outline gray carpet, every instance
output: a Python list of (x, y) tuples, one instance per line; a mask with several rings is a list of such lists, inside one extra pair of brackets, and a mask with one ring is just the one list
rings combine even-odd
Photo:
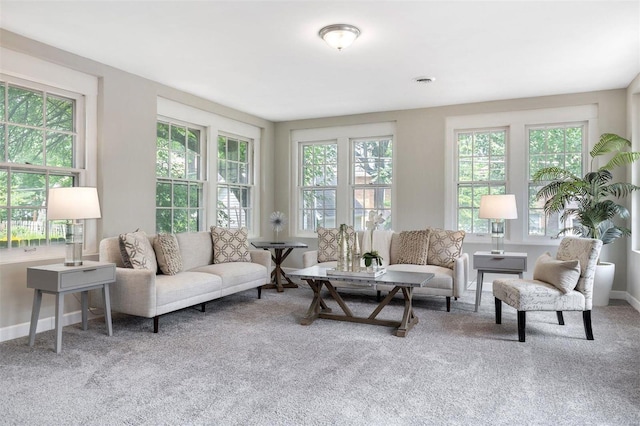
[[(54, 331), (37, 334), (35, 347), (29, 349), (26, 337), (0, 343), (0, 424), (39, 425), (171, 425), (182, 424), (249, 425), (410, 424), (495, 424), (640, 425), (640, 314), (625, 302), (613, 300), (611, 306), (593, 309), (594, 341), (585, 340), (581, 313), (565, 313), (566, 326), (557, 326), (555, 313), (529, 313), (526, 343), (518, 343), (515, 310), (503, 307), (503, 325), (495, 325), (492, 294), (484, 294), (481, 312), (473, 313), (473, 291), (452, 305), (451, 313), (444, 311), (444, 298), (427, 298), (415, 302), (419, 323), (406, 338), (395, 337), (387, 327), (319, 320), (308, 326), (298, 324), (311, 301), (311, 291), (306, 287), (278, 293), (268, 289), (259, 301), (254, 290), (209, 302), (206, 314), (191, 308), (161, 317), (159, 334), (152, 334), (152, 320), (114, 314), (114, 337), (106, 336), (104, 322), (94, 319), (85, 333), (78, 324), (64, 328), (62, 354), (53, 353)], [(346, 298), (356, 314), (368, 315), (373, 308), (371, 298), (353, 294)], [(402, 304), (394, 303), (383, 311), (383, 317), (395, 319), (402, 315)]]

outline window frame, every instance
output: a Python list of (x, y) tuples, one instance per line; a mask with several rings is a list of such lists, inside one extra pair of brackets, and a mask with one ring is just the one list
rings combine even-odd
[[(98, 78), (90, 75), (4, 48), (0, 48), (0, 56), (4, 57), (0, 65), (0, 79), (5, 82), (36, 91), (45, 91), (51, 95), (74, 99), (75, 103), (75, 131), (76, 135), (73, 150), (74, 162), (73, 167), (55, 167), (43, 165), (29, 165), (25, 164), (0, 162), (6, 168), (15, 171), (45, 172), (49, 169), (51, 174), (72, 174), (75, 186), (97, 186), (97, 112)], [(3, 250), (1, 264), (57, 258), (64, 257), (64, 244), (52, 244), (54, 245), (33, 247), (26, 250)], [(83, 255), (96, 254), (98, 247), (97, 219), (86, 219), (85, 224)]]
[(157, 101), (157, 115), (167, 117), (204, 127), (206, 131), (207, 148), (206, 159), (207, 164), (204, 178), (206, 182), (204, 199), (208, 200), (205, 205), (205, 231), (217, 223), (217, 209), (209, 206), (211, 200), (217, 200), (217, 182), (210, 177), (217, 176), (217, 148), (213, 149), (210, 145), (214, 140), (217, 145), (217, 135), (222, 133), (253, 140), (253, 166), (254, 186), (252, 202), (254, 209), (251, 225), (249, 229), (249, 237), (254, 238), (260, 236), (261, 199), (260, 195), (261, 185), (259, 177), (261, 172), (261, 144), (263, 128), (247, 123), (225, 117), (166, 98), (158, 96)]
[[(298, 238), (316, 238), (316, 230), (307, 230), (301, 229), (301, 220), (299, 216), (302, 206), (300, 187), (301, 179), (301, 145), (311, 143), (318, 143), (335, 140), (338, 146), (338, 176), (336, 200), (336, 226), (343, 223), (352, 224), (352, 208), (353, 202), (352, 179), (353, 174), (352, 165), (352, 140), (387, 138), (392, 139), (392, 165), (395, 175), (396, 165), (396, 151), (397, 147), (396, 138), (395, 122), (379, 122), (373, 123), (323, 128), (314, 128), (290, 130), (291, 164), (291, 173), (293, 185), (290, 192), (289, 217), (289, 234)], [(395, 216), (395, 199), (396, 189), (394, 180), (391, 191), (391, 216)]]
[[(302, 203), (298, 205), (296, 217), (298, 226), (304, 226), (304, 219), (305, 211), (311, 210), (315, 212), (321, 211), (323, 212), (334, 211), (334, 218), (337, 218), (337, 204), (338, 192), (339, 170), (338, 164), (339, 158), (339, 147), (336, 139), (332, 140), (308, 141), (301, 142), (299, 146), (298, 159), (298, 196)], [(335, 146), (336, 154), (336, 181), (335, 185), (316, 185), (310, 186), (304, 185), (303, 179), (304, 155), (304, 148), (310, 146), (319, 146)], [(311, 190), (334, 191), (335, 208), (331, 209), (325, 208), (319, 209), (320, 208), (307, 209), (303, 204), (305, 191)], [(329, 227), (327, 223), (323, 223), (322, 227)], [(303, 228), (306, 233), (309, 229)], [(322, 164), (326, 166), (327, 162)], [(335, 224), (336, 228), (339, 225)]]
[[(248, 144), (246, 165), (248, 176), (246, 184), (235, 182), (222, 184), (216, 179), (216, 219), (215, 225), (218, 226), (218, 216), (220, 212), (218, 205), (219, 198), (218, 197), (221, 187), (231, 188), (232, 187), (238, 187), (249, 191), (248, 202), (246, 207), (247, 213), (246, 223), (242, 223), (239, 228), (244, 227), (251, 229), (256, 220), (255, 217), (255, 184), (254, 165), (255, 161), (254, 152), (254, 141), (250, 138), (238, 135), (233, 135), (227, 132), (219, 132), (216, 138), (216, 177), (220, 176), (218, 168), (220, 158), (217, 156), (218, 150), (219, 137), (223, 137), (227, 139), (227, 152), (228, 150), (228, 139), (231, 138)], [(230, 215), (231, 208), (227, 206), (226, 214)], [(240, 209), (244, 208), (241, 202)], [(226, 161), (235, 161), (227, 159)]]
[[(206, 180), (205, 180), (207, 165), (207, 135), (206, 128), (202, 126), (184, 121), (162, 116), (158, 116), (156, 122), (157, 126), (162, 123), (170, 126), (181, 127), (188, 129), (198, 130), (200, 134), (199, 147), (200, 147), (199, 156), (200, 164), (198, 170), (198, 177), (194, 179), (189, 179), (187, 167), (185, 169), (185, 178), (179, 178), (159, 176), (156, 172), (156, 204), (155, 208), (156, 218), (155, 226), (156, 232), (186, 232), (181, 230), (176, 231), (174, 223), (175, 213), (176, 210), (187, 210), (187, 216), (190, 209), (194, 210), (189, 204), (189, 185), (194, 184), (201, 185), (200, 204), (195, 210), (199, 210), (198, 229), (193, 230), (188, 228), (189, 232), (200, 231), (204, 229), (206, 218), (206, 207), (207, 203), (206, 190)], [(173, 204), (169, 207), (162, 207), (157, 205), (157, 192), (158, 184), (162, 182), (171, 184), (173, 196), (173, 189), (176, 183), (187, 185), (187, 207), (177, 207)], [(158, 230), (157, 215), (159, 210), (171, 210), (171, 231), (162, 231)], [(157, 155), (158, 149), (156, 136), (156, 168), (157, 166)], [(185, 145), (185, 152), (188, 153), (188, 149)], [(188, 164), (188, 159), (185, 155), (185, 160)], [(172, 169), (170, 163), (168, 168)], [(171, 152), (171, 146), (168, 151)]]
[[(581, 122), (586, 123), (586, 135), (583, 156), (588, 155), (589, 150), (594, 146), (598, 139), (599, 130), (598, 123), (598, 104), (592, 104), (573, 106), (481, 114), (446, 117), (445, 151), (445, 228), (456, 229), (457, 213), (456, 201), (457, 187), (454, 183), (456, 178), (456, 148), (455, 129), (504, 127), (508, 128), (510, 145), (507, 149), (507, 193), (515, 194), (519, 218), (505, 221), (505, 244), (550, 245), (559, 245), (559, 238), (528, 236), (528, 213), (525, 209), (528, 205), (528, 141), (526, 133), (527, 126), (551, 125)], [(490, 232), (485, 235), (477, 234), (466, 235), (465, 242), (491, 245)], [(587, 164), (583, 158), (583, 164)]]

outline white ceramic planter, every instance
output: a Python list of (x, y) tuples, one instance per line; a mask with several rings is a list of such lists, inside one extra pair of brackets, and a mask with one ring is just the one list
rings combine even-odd
[(602, 262), (597, 264), (594, 280), (593, 299), (593, 306), (607, 306), (609, 303), (609, 299), (613, 284), (615, 272), (615, 264), (607, 262)]

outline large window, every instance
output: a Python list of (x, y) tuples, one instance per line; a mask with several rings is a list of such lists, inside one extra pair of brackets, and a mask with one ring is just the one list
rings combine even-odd
[(528, 202), (528, 234), (532, 236), (542, 236), (555, 237), (561, 229), (572, 226), (571, 223), (562, 223), (560, 219), (561, 213), (546, 218), (543, 208), (545, 200), (536, 200), (536, 194), (544, 183), (533, 184), (532, 178), (538, 170), (549, 167), (557, 167), (565, 169), (578, 176), (582, 176), (583, 172), (582, 165), (583, 147), (585, 143), (585, 124), (562, 124), (564, 125), (540, 126), (532, 126), (527, 128), (528, 142), (528, 191), (529, 195)]
[(391, 213), (393, 171), (392, 150), (392, 141), (389, 137), (379, 138), (356, 139), (351, 141), (352, 149), (352, 160), (351, 164), (352, 176), (351, 182), (352, 188), (352, 222), (356, 230), (366, 230), (366, 223), (370, 211), (381, 214), (385, 221), (385, 228), (390, 229), (391, 223), (390, 217)]
[(68, 187), (78, 185), (82, 162), (78, 160), (79, 148), (79, 115), (84, 105), (81, 95), (34, 83), (0, 76), (0, 250), (24, 247), (31, 251), (35, 247), (64, 243), (66, 231), (66, 221), (47, 221), (47, 196), (49, 187)]
[(320, 227), (336, 228), (336, 197), (338, 177), (338, 152), (336, 143), (329, 142), (303, 143), (301, 149), (301, 195), (302, 204), (301, 209), (301, 229), (312, 231)]
[(251, 141), (236, 137), (219, 134), (217, 148), (217, 169), (218, 173), (217, 188), (217, 225), (234, 228), (244, 227), (251, 228), (251, 222), (253, 211), (252, 193), (253, 181), (253, 164), (252, 145)]
[(159, 120), (157, 124), (156, 201), (156, 232), (183, 232), (200, 230), (203, 223), (204, 214), (203, 189), (204, 185), (203, 176), (203, 129), (175, 122)]
[(393, 135), (395, 128), (394, 123), (376, 123), (376, 124), (314, 129), (297, 130), (292, 133), (293, 150), (295, 154), (292, 165), (297, 182), (292, 198), (292, 221), (296, 226), (296, 234), (300, 236), (310, 236), (320, 227), (334, 228), (343, 223), (351, 225), (357, 230), (366, 229), (366, 223), (371, 213), (381, 214), (385, 221), (379, 228), (392, 229), (393, 191)]
[(458, 228), (469, 233), (487, 233), (489, 229), (489, 221), (478, 217), (481, 197), (486, 194), (506, 194), (506, 171), (507, 129), (484, 129), (480, 130), (473, 130), (455, 131), (457, 150), (457, 220)]

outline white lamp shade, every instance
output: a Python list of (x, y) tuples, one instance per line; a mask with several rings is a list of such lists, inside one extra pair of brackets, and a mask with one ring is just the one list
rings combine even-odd
[(48, 220), (67, 220), (100, 218), (101, 215), (97, 189), (92, 187), (61, 187), (49, 189), (47, 215)]
[(479, 218), (484, 219), (517, 219), (517, 208), (514, 194), (505, 194), (503, 195), (485, 195), (481, 197), (479, 213)]

